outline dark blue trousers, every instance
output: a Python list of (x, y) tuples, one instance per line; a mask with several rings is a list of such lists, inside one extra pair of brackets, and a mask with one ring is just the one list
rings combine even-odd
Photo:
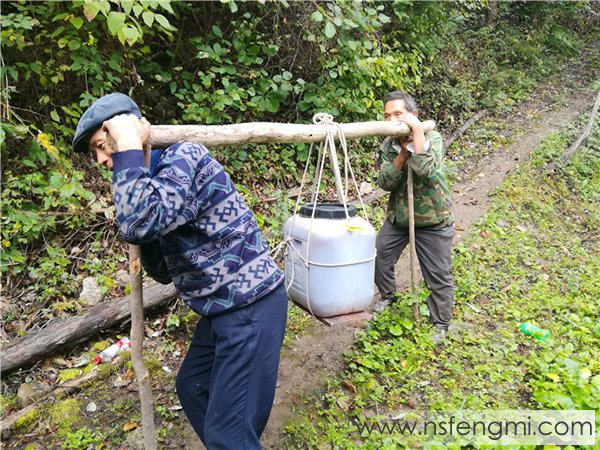
[(252, 450), (261, 448), (259, 439), (266, 425), (271, 409), (276, 386), (280, 352), (286, 325), (288, 299), (283, 283), (275, 291), (249, 305), (215, 317), (203, 317), (199, 320), (189, 348), (177, 376), (176, 383), (177, 392), (186, 416), (208, 450)]

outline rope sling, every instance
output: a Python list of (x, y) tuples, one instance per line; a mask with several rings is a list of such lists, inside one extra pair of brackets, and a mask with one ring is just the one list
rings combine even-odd
[[(339, 267), (366, 263), (374, 260), (376, 255), (375, 248), (373, 256), (365, 259), (332, 264), (317, 262), (309, 259), (310, 243), (317, 206), (318, 197), (323, 178), (326, 156), (329, 156), (334, 177), (337, 194), (343, 207), (345, 215), (345, 228), (351, 232), (363, 230), (362, 226), (353, 224), (348, 209), (349, 177), (357, 193), (364, 218), (370, 225), (368, 215), (353, 171), (350, 162), (345, 136), (339, 124), (334, 121), (332, 115), (325, 113), (318, 113), (313, 116), (313, 123), (327, 125), (327, 131), (325, 139), (320, 143), (317, 158), (315, 179), (310, 197), (310, 204), (313, 205), (310, 219), (306, 244), (306, 258), (291, 238), (299, 210), (300, 203), (308, 175), (313, 148), (313, 143), (310, 147), (302, 179), (291, 222), (289, 237), (284, 239), (272, 252), (275, 258), (284, 245), (287, 253), (292, 252), (301, 260), (306, 269), (304, 273), (304, 286), (308, 287), (309, 270), (311, 266), (328, 267)], [(336, 147), (336, 137), (339, 142), (344, 158), (344, 178), (342, 182)], [(296, 276), (294, 262), (291, 266), (291, 273), (286, 274), (286, 291), (288, 295)], [(311, 306), (309, 293), (307, 289), (306, 296), (306, 306), (311, 315), (316, 316)]]

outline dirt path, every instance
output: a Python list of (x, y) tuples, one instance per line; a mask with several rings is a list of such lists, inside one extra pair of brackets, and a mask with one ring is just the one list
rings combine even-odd
[[(548, 82), (528, 101), (501, 119), (506, 120), (507, 126), (503, 132), (513, 143), (482, 159), (462, 175), (467, 181), (454, 185), (454, 209), (457, 220), (457, 232), (455, 243), (462, 239), (468, 232), (470, 226), (483, 215), (490, 203), (490, 195), (502, 182), (546, 137), (574, 119), (580, 114), (591, 109), (594, 99), (593, 93), (587, 89), (583, 66), (571, 65), (569, 71)], [(282, 450), (283, 434), (286, 423), (294, 418), (293, 408), (303, 394), (309, 394), (326, 385), (326, 381), (343, 368), (343, 354), (353, 343), (356, 331), (362, 324), (338, 325), (330, 327), (315, 320), (310, 330), (296, 341), (294, 345), (284, 353), (280, 368), (280, 378), (270, 419), (262, 439), (265, 450)], [(407, 258), (404, 254), (396, 267), (397, 282), (400, 289), (408, 289), (410, 280)]]

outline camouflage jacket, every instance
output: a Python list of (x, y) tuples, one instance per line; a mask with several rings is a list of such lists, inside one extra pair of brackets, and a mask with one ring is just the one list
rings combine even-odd
[(390, 192), (387, 212), (387, 216), (390, 221), (400, 227), (408, 227), (409, 220), (408, 216), (407, 167), (411, 168), (413, 172), (413, 185), (415, 220), (415, 227), (421, 227), (442, 224), (452, 224), (454, 220), (452, 209), (452, 201), (445, 174), (443, 161), (444, 153), (441, 135), (436, 131), (430, 131), (424, 136), (429, 143), (429, 148), (423, 152), (418, 154), (414, 153), (410, 155), (402, 169), (398, 170), (392, 163), (398, 154), (399, 144), (395, 138), (386, 138), (381, 146), (381, 150), (383, 162), (378, 178), (377, 184), (384, 190)]

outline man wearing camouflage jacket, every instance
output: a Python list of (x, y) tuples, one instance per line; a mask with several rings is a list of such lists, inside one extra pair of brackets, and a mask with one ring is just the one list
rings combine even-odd
[(390, 193), (386, 219), (378, 234), (376, 243), (377, 253), (375, 273), (375, 281), (384, 304), (393, 301), (396, 288), (394, 267), (402, 252), (409, 242), (409, 228), (407, 181), (407, 168), (411, 167), (413, 174), (415, 237), (416, 251), (424, 279), (431, 293), (427, 300), (431, 321), (435, 329), (434, 341), (438, 342), (444, 338), (452, 316), (454, 293), (451, 252), (454, 231), (451, 194), (447, 184), (443, 162), (444, 152), (441, 134), (433, 130), (424, 134), (420, 121), (416, 118), (417, 106), (411, 95), (394, 90), (384, 98), (384, 120), (389, 121), (404, 121), (412, 131), (412, 135), (404, 139), (386, 138), (381, 147), (383, 162), (378, 179), (378, 186)]

